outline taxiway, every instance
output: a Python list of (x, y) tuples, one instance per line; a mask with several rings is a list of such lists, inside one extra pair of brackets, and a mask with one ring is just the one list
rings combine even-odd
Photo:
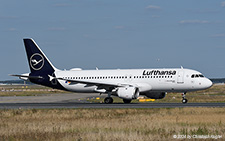
[(132, 103), (128, 104), (120, 103), (107, 104), (101, 103), (89, 103), (85, 100), (81, 100), (90, 97), (96, 97), (100, 95), (96, 94), (86, 94), (72, 93), (70, 94), (45, 94), (37, 96), (18, 96), (4, 97), (0, 97), (0, 109), (42, 109), (63, 108), (165, 108), (186, 107), (225, 107), (225, 103), (189, 103), (185, 104), (179, 103)]

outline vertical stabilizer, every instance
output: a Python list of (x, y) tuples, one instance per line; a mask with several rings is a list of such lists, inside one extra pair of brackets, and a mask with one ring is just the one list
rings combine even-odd
[(30, 68), (31, 74), (36, 75), (52, 75), (56, 69), (55, 68), (48, 59), (42, 51), (38, 46), (33, 39), (24, 39), (24, 43), (27, 55), (28, 63)]
[(38, 46), (33, 39), (27, 38), (29, 39), (24, 39), (24, 43), (27, 55), (28, 62), (30, 69), (31, 72), (28, 77), (31, 82), (42, 85), (47, 86), (54, 88), (61, 89), (65, 89), (57, 82), (59, 81), (53, 78), (57, 77), (55, 75), (55, 71), (59, 69), (57, 69), (55, 68), (46, 56)]

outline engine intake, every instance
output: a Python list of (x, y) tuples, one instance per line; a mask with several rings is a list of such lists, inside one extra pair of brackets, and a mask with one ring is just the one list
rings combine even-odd
[(122, 98), (123, 99), (129, 100), (136, 99), (139, 97), (139, 89), (135, 87), (122, 87), (118, 89), (117, 92), (118, 97)]

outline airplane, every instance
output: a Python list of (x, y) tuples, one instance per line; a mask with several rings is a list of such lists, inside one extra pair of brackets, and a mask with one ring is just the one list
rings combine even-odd
[(165, 97), (168, 92), (182, 92), (182, 103), (187, 103), (186, 94), (188, 92), (202, 90), (212, 87), (212, 82), (208, 78), (204, 77), (201, 73), (195, 70), (189, 69), (180, 68), (152, 69), (123, 69), (101, 70), (98, 69), (94, 70), (83, 70), (79, 68), (75, 68), (70, 70), (60, 70), (53, 66), (52, 64), (43, 52), (32, 38), (23, 39), (26, 51), (28, 62), (30, 69), (30, 73), (23, 74), (19, 75), (10, 75), (15, 76), (21, 79), (28, 80), (33, 83), (57, 89), (75, 92), (84, 93), (93, 93), (108, 94), (108, 96), (104, 99), (104, 103), (108, 104), (113, 103), (113, 99), (111, 96), (116, 96), (122, 99), (124, 103), (129, 103), (133, 100), (138, 98), (140, 95), (144, 95), (149, 98), (156, 99), (161, 99)]

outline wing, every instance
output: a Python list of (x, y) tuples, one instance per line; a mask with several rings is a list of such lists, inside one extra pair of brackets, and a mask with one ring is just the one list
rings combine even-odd
[(130, 84), (124, 84), (126, 83), (120, 84), (122, 83), (116, 83), (102, 82), (86, 81), (78, 80), (74, 80), (61, 78), (57, 78), (55, 79), (68, 81), (74, 83), (78, 83), (90, 85), (98, 86), (98, 89), (105, 89), (110, 91), (118, 87), (131, 86)]

